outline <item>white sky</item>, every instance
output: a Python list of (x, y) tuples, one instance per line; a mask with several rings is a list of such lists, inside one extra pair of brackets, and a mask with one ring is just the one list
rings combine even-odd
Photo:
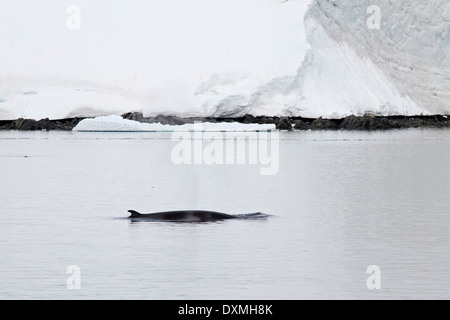
[[(0, 0), (0, 75), (4, 74), (51, 78), (58, 77), (98, 82), (105, 82), (142, 79), (158, 81), (176, 78), (207, 77), (215, 73), (232, 73), (293, 74), (301, 62), (305, 44), (302, 23), (303, 10), (307, 1), (292, 1), (281, 5), (278, 0), (135, 0), (128, 1), (86, 0), (71, 1), (51, 0), (20, 0), (10, 1)], [(81, 30), (70, 30), (65, 26), (69, 15), (66, 11), (69, 5), (78, 5), (81, 10)]]
[[(72, 0), (0, 0), (0, 85), (11, 87), (11, 83), (31, 80), (46, 83), (88, 83), (99, 86), (119, 88), (123, 91), (131, 90), (149, 98), (143, 103), (150, 103), (153, 95), (165, 96), (175, 92), (174, 101), (193, 94), (200, 84), (215, 74), (245, 75), (261, 85), (278, 76), (294, 75), (303, 60), (307, 47), (303, 25), (303, 17), (309, 0), (291, 0), (285, 3), (281, 0)], [(69, 30), (66, 25), (70, 15), (66, 12), (70, 5), (77, 5), (81, 11), (81, 30)], [(11, 91), (3, 88), (3, 94)], [(19, 90), (26, 90), (23, 84)]]

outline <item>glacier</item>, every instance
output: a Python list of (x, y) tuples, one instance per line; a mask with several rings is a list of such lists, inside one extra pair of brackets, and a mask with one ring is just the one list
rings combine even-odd
[[(450, 114), (450, 3), (446, 0), (417, 1), (369, 0), (235, 0), (221, 1), (193, 0), (188, 3), (177, 0), (135, 1), (131, 4), (124, 1), (77, 1), (81, 14), (81, 30), (67, 30), (67, 3), (43, 0), (38, 3), (21, 0), (0, 4), (0, 119), (7, 120), (19, 118), (52, 119), (114, 115), (135, 111), (145, 115), (170, 114), (181, 116), (241, 116), (245, 114), (273, 116), (291, 116), (335, 118), (369, 113), (385, 116), (391, 115)], [(379, 25), (373, 28), (374, 18)]]
[[(334, 117), (352, 114), (361, 115), (367, 112), (385, 116), (392, 115), (448, 114), (450, 109), (450, 3), (445, 0), (422, 1), (364, 0), (353, 1), (333, 0), (316, 0), (310, 8), (305, 20), (309, 42), (312, 48), (299, 71), (295, 82), (291, 88), (294, 92), (291, 107), (295, 113)], [(374, 14), (373, 8), (378, 9), (379, 23), (378, 28), (369, 28), (369, 24)]]

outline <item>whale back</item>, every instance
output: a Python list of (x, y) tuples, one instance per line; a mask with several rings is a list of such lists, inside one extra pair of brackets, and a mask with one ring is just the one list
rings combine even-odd
[(203, 222), (216, 221), (218, 220), (233, 219), (237, 217), (226, 214), (217, 212), (195, 210), (177, 211), (163, 212), (147, 214), (142, 214), (138, 212), (133, 210), (127, 211), (131, 214), (129, 218), (135, 218), (148, 219), (158, 221), (169, 221), (192, 222)]

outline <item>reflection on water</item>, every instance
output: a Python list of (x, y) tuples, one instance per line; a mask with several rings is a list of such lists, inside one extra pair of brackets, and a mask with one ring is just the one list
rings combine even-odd
[[(257, 165), (173, 165), (170, 156), (173, 144), (168, 133), (122, 133), (0, 132), (1, 203), (0, 220), (0, 299), (43, 298), (200, 299), (399, 298), (450, 298), (449, 209), (450, 177), (450, 132), (437, 130), (410, 130), (371, 133), (357, 132), (304, 132), (280, 133), (280, 170), (275, 176), (261, 176)], [(262, 212), (269, 215), (263, 219), (236, 219), (211, 223), (169, 223), (165, 222), (135, 223), (126, 218), (130, 207), (142, 212), (194, 209), (212, 210), (232, 214)], [(379, 266), (381, 290), (368, 290), (368, 266)], [(80, 290), (69, 290), (67, 284), (75, 274), (67, 273), (69, 266), (79, 266)]]

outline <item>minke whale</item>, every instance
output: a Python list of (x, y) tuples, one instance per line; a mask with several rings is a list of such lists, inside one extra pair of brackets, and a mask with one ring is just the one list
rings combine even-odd
[(189, 210), (173, 211), (142, 214), (134, 210), (129, 210), (127, 211), (132, 214), (128, 217), (131, 219), (141, 219), (153, 221), (183, 222), (211, 222), (223, 220), (233, 219), (237, 219), (239, 217), (219, 212), (196, 210)]

